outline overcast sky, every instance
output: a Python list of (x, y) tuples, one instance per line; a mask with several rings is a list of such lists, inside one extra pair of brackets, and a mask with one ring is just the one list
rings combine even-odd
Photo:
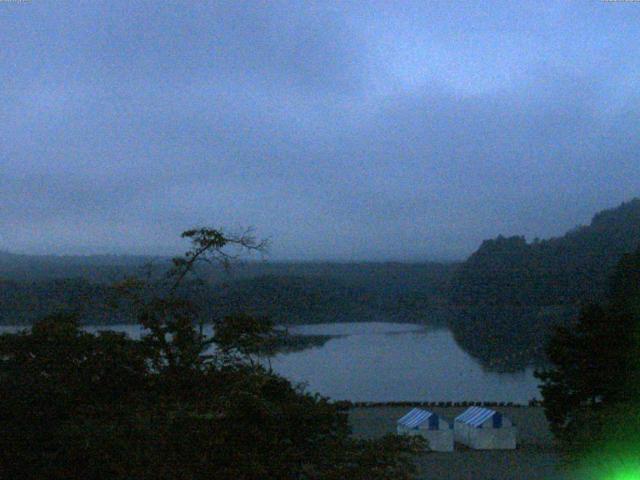
[(640, 3), (544, 1), (313, 2), (168, 0), (4, 2), (0, 0), (0, 249), (29, 253), (174, 253), (185, 248), (177, 238), (183, 229), (204, 224), (232, 230), (254, 225), (258, 236), (271, 238), (271, 259), (402, 260), (466, 257), (485, 239), (499, 234), (546, 238), (589, 221), (594, 212), (640, 195)]

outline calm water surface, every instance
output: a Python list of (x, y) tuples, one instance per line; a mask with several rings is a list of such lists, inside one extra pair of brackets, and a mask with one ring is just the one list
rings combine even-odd
[(272, 368), (293, 381), (306, 382), (310, 391), (315, 391), (335, 399), (347, 399), (356, 401), (508, 401), (524, 403), (533, 398), (539, 398), (538, 382), (533, 376), (533, 368), (517, 373), (500, 373), (488, 371), (458, 346), (449, 330), (445, 328), (432, 329), (412, 324), (369, 323), (305, 325), (290, 328), (291, 333), (334, 335), (343, 335), (328, 341), (325, 345), (298, 352), (279, 355), (272, 360)]
[[(517, 373), (500, 373), (488, 371), (458, 346), (449, 330), (445, 328), (432, 328), (411, 324), (370, 322), (303, 325), (289, 328), (291, 333), (306, 335), (336, 335), (323, 345), (296, 352), (276, 355), (271, 362), (274, 370), (293, 381), (306, 383), (309, 390), (335, 399), (361, 401), (507, 401), (524, 403), (533, 398), (539, 398), (538, 382), (533, 376), (533, 368)], [(140, 337), (140, 327), (135, 325), (115, 325), (108, 328), (126, 333), (135, 338)], [(108, 327), (92, 327), (86, 329), (94, 331)], [(4, 331), (16, 328), (4, 327)]]

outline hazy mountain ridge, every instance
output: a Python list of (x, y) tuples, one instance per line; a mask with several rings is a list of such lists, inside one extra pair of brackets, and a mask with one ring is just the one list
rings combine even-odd
[(167, 263), (169, 259), (160, 257), (127, 255), (37, 255), (17, 254), (4, 251), (0, 251), (0, 279), (4, 280), (27, 281), (35, 281), (74, 278), (82, 278), (96, 282), (111, 282), (124, 275), (137, 273), (144, 265), (151, 263)]

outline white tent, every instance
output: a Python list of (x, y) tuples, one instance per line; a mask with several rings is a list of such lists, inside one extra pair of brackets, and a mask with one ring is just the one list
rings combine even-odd
[(453, 425), (432, 412), (418, 408), (414, 408), (404, 416), (397, 421), (397, 433), (400, 435), (417, 435), (421, 436), (427, 440), (429, 449), (435, 451), (443, 451), (448, 452), (453, 451), (454, 446), (453, 429)]
[(490, 409), (479, 407), (471, 407), (454, 419), (454, 429), (455, 441), (474, 449), (516, 449), (516, 428), (511, 421), (500, 413)]

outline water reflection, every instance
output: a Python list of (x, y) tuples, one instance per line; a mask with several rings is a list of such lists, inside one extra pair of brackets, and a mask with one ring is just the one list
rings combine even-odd
[(294, 333), (323, 334), (342, 334), (319, 347), (277, 356), (271, 361), (275, 370), (294, 381), (305, 382), (310, 390), (338, 399), (347, 399), (356, 401), (506, 401), (524, 403), (533, 398), (539, 398), (536, 379), (531, 368), (515, 373), (502, 373), (487, 371), (482, 365), (461, 349), (447, 328), (429, 328), (408, 324), (362, 323), (307, 325), (291, 329)]
[[(497, 401), (525, 403), (533, 398), (540, 398), (532, 367), (516, 373), (501, 373), (487, 370), (457, 344), (451, 332), (446, 328), (410, 324), (375, 322), (353, 323), (314, 324), (289, 327), (289, 331), (296, 336), (313, 336), (322, 341), (307, 341), (302, 348), (292, 348), (274, 356), (271, 361), (274, 370), (293, 381), (306, 383), (310, 391), (341, 400), (386, 402), (391, 401)], [(110, 326), (87, 326), (85, 330), (93, 332), (108, 329), (126, 333), (133, 338), (140, 338), (141, 328), (137, 325), (114, 325)], [(0, 331), (12, 332), (25, 327), (4, 326)], [(209, 336), (212, 332), (211, 325), (204, 329)]]

